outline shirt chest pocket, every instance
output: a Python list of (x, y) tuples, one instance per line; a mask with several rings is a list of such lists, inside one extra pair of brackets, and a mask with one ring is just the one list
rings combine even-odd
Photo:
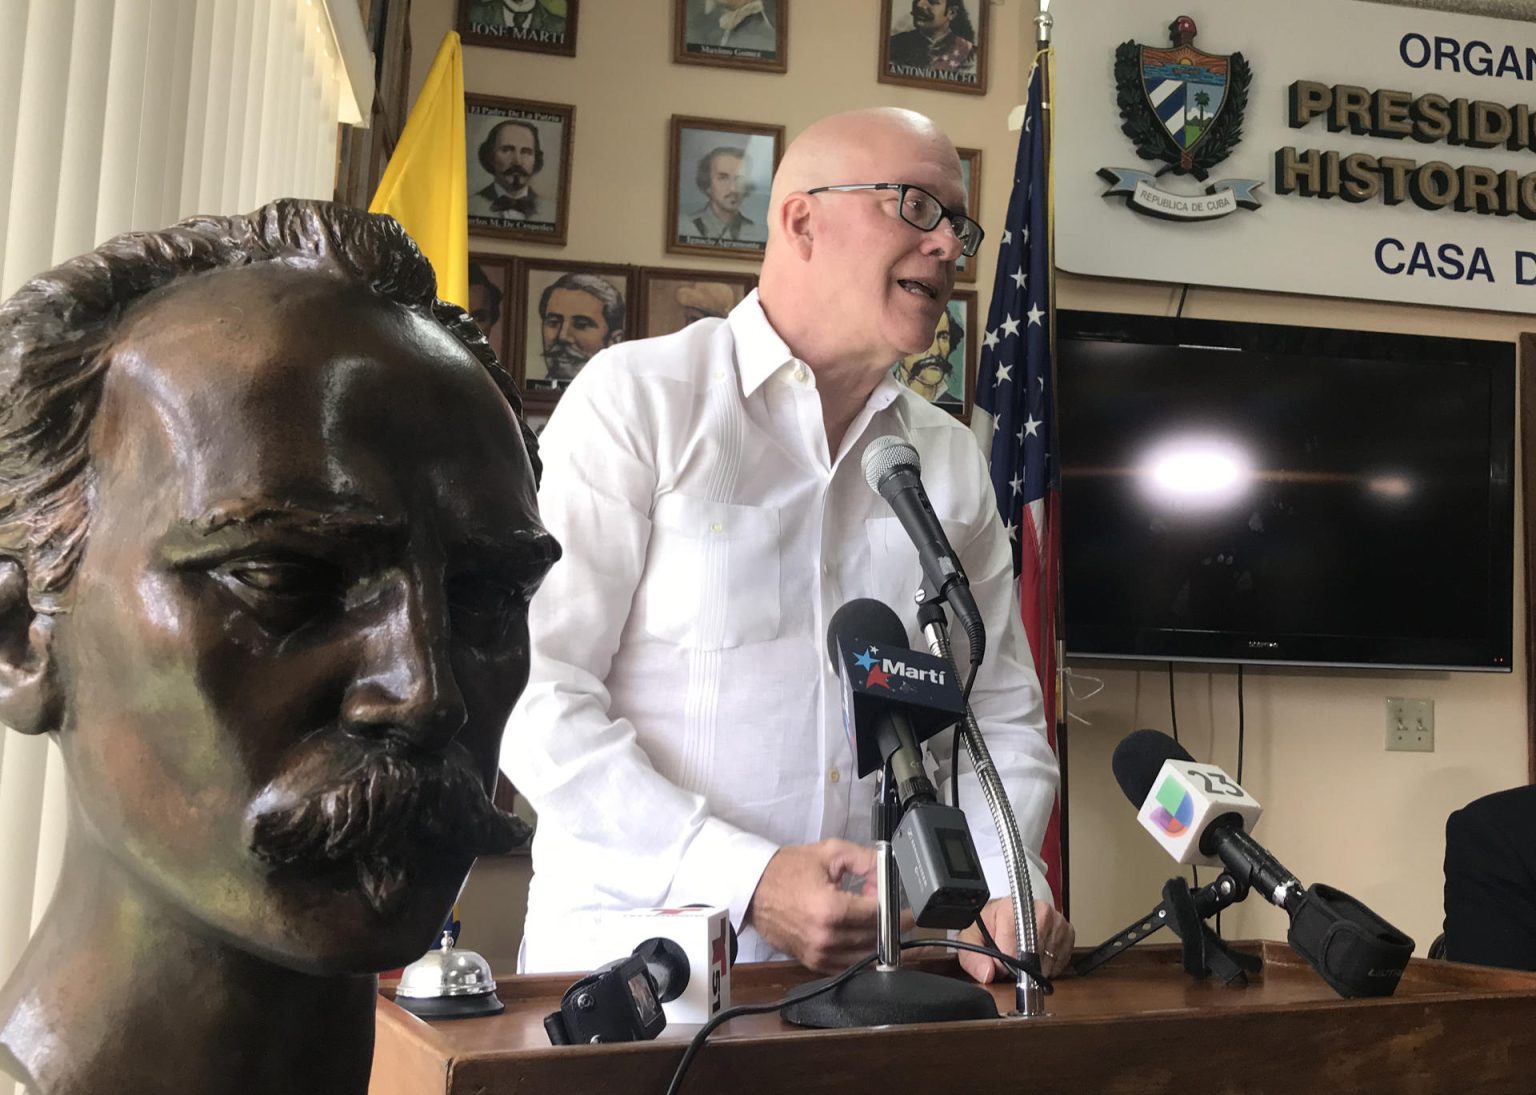
[(780, 627), (780, 510), (710, 501), (672, 492), (658, 499), (652, 514), (652, 531), (641, 589), (644, 597), (643, 625), (651, 635), (689, 649), (725, 649), (775, 639)]
[[(869, 581), (874, 591), (870, 595), (894, 608), (906, 624), (915, 620), (915, 596), (923, 580), (917, 549), (897, 517), (870, 517), (864, 522), (870, 554)], [(940, 523), (952, 548), (967, 542), (969, 531), (963, 521), (949, 518), (936, 503), (935, 511), (940, 518)]]

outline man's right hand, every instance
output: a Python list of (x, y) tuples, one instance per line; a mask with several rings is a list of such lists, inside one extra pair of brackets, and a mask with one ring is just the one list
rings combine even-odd
[[(836, 973), (875, 951), (879, 908), (875, 895), (876, 851), (844, 840), (826, 839), (814, 844), (782, 846), (767, 863), (744, 918), (764, 940), (818, 973)], [(845, 876), (864, 876), (863, 885), (852, 889), (840, 884)]]

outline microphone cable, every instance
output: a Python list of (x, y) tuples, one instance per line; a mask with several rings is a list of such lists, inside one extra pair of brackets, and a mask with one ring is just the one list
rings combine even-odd
[[(959, 810), (959, 766), (961, 731), (961, 722), (957, 721), (952, 731), (950, 758), (951, 806)], [(969, 669), (969, 673), (962, 691), (962, 708), (969, 711), (969, 697), (979, 669), (980, 660), (974, 656), (974, 651)]]
[(1167, 664), (1169, 705), (1170, 709), (1170, 720), (1173, 739), (1176, 743), (1180, 742), (1177, 719), (1174, 684), (1174, 663), (1170, 660)]
[[(876, 961), (879, 955), (870, 954), (824, 983), (808, 991), (793, 990), (777, 1000), (764, 1003), (737, 1005), (719, 1012), (700, 1027), (691, 1040), (667, 1088), (667, 1095), (677, 1095), (684, 1076), (711, 1033), (726, 1021), (743, 1016), (768, 1013), (822, 994), (840, 986)], [(1037, 959), (1031, 962), (1023, 962), (996, 949), (957, 940), (915, 939), (900, 942), (902, 951), (925, 947), (939, 947), (981, 953), (1000, 961), (1016, 971), (1023, 971), (1036, 978), (1047, 996), (1053, 991), (1052, 982), (1041, 974)]]
[[(1173, 739), (1175, 743), (1181, 744), (1178, 727), (1175, 694), (1174, 662), (1170, 659), (1167, 663), (1168, 685), (1168, 695), (1170, 711), (1170, 721)], [(1198, 866), (1191, 864), (1191, 889), (1200, 889)], [(1220, 939), (1220, 912), (1217, 916), (1216, 934)]]
[[(1238, 745), (1237, 750), (1237, 782), (1241, 784), (1243, 776), (1245, 743), (1244, 665), (1239, 662), (1237, 668)], [(1215, 932), (1218, 939), (1223, 939), (1222, 922), (1222, 912), (1219, 908), (1215, 916)]]
[(1238, 748), (1236, 772), (1237, 783), (1241, 784), (1243, 779), (1245, 744), (1245, 713), (1243, 664), (1239, 662), (1237, 678), (1238, 734)]

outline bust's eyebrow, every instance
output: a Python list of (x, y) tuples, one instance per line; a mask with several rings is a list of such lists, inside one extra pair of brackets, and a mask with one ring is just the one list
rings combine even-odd
[(265, 528), (302, 534), (345, 537), (361, 535), (402, 534), (408, 529), (404, 517), (388, 515), (378, 506), (354, 495), (335, 495), (318, 502), (276, 501), (260, 498), (246, 498), (219, 502), (183, 523), (186, 528), (202, 536), (211, 536), (226, 530)]

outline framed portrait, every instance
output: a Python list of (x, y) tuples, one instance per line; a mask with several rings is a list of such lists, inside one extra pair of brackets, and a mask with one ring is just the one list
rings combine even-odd
[(570, 169), (575, 107), (568, 105), (466, 94), (467, 207), (469, 231), (473, 234), (564, 245), (567, 236)]
[(580, 0), (458, 0), (457, 31), (465, 44), (569, 56), (575, 56), (577, 17)]
[(724, 318), (757, 284), (756, 274), (736, 274), (711, 271), (664, 268), (642, 268), (639, 272), (637, 337), (652, 337), (676, 332), (700, 319), (711, 317)]
[(974, 398), (977, 363), (977, 293), (973, 291), (958, 291), (953, 294), (937, 324), (933, 341), (927, 349), (907, 356), (893, 366), (892, 375), (903, 385), (964, 421), (969, 422)]
[(500, 362), (511, 371), (512, 325), (511, 320), (513, 295), (516, 284), (513, 259), (507, 256), (471, 252), (469, 256), (468, 288), (470, 316), (487, 339)]
[(782, 73), (787, 71), (787, 21), (789, 0), (674, 0), (674, 62)]
[(636, 269), (628, 265), (570, 262), (525, 258), (520, 264), (513, 374), (533, 413), (552, 404), (594, 354), (631, 336)]
[(760, 260), (766, 247), (768, 202), (772, 177), (782, 153), (785, 127), (674, 115), (671, 120), (670, 164), (666, 219), (666, 250), (675, 253)]
[[(960, 159), (963, 184), (967, 195), (967, 212), (973, 219), (980, 220), (979, 192), (981, 167), (981, 149), (956, 148)], [(974, 283), (977, 279), (976, 265), (978, 260), (976, 256), (967, 257), (962, 255), (957, 259), (956, 281), (966, 283)]]
[(985, 94), (988, 42), (988, 0), (882, 0), (881, 37), (878, 76), (880, 82), (921, 88), (975, 94)]

